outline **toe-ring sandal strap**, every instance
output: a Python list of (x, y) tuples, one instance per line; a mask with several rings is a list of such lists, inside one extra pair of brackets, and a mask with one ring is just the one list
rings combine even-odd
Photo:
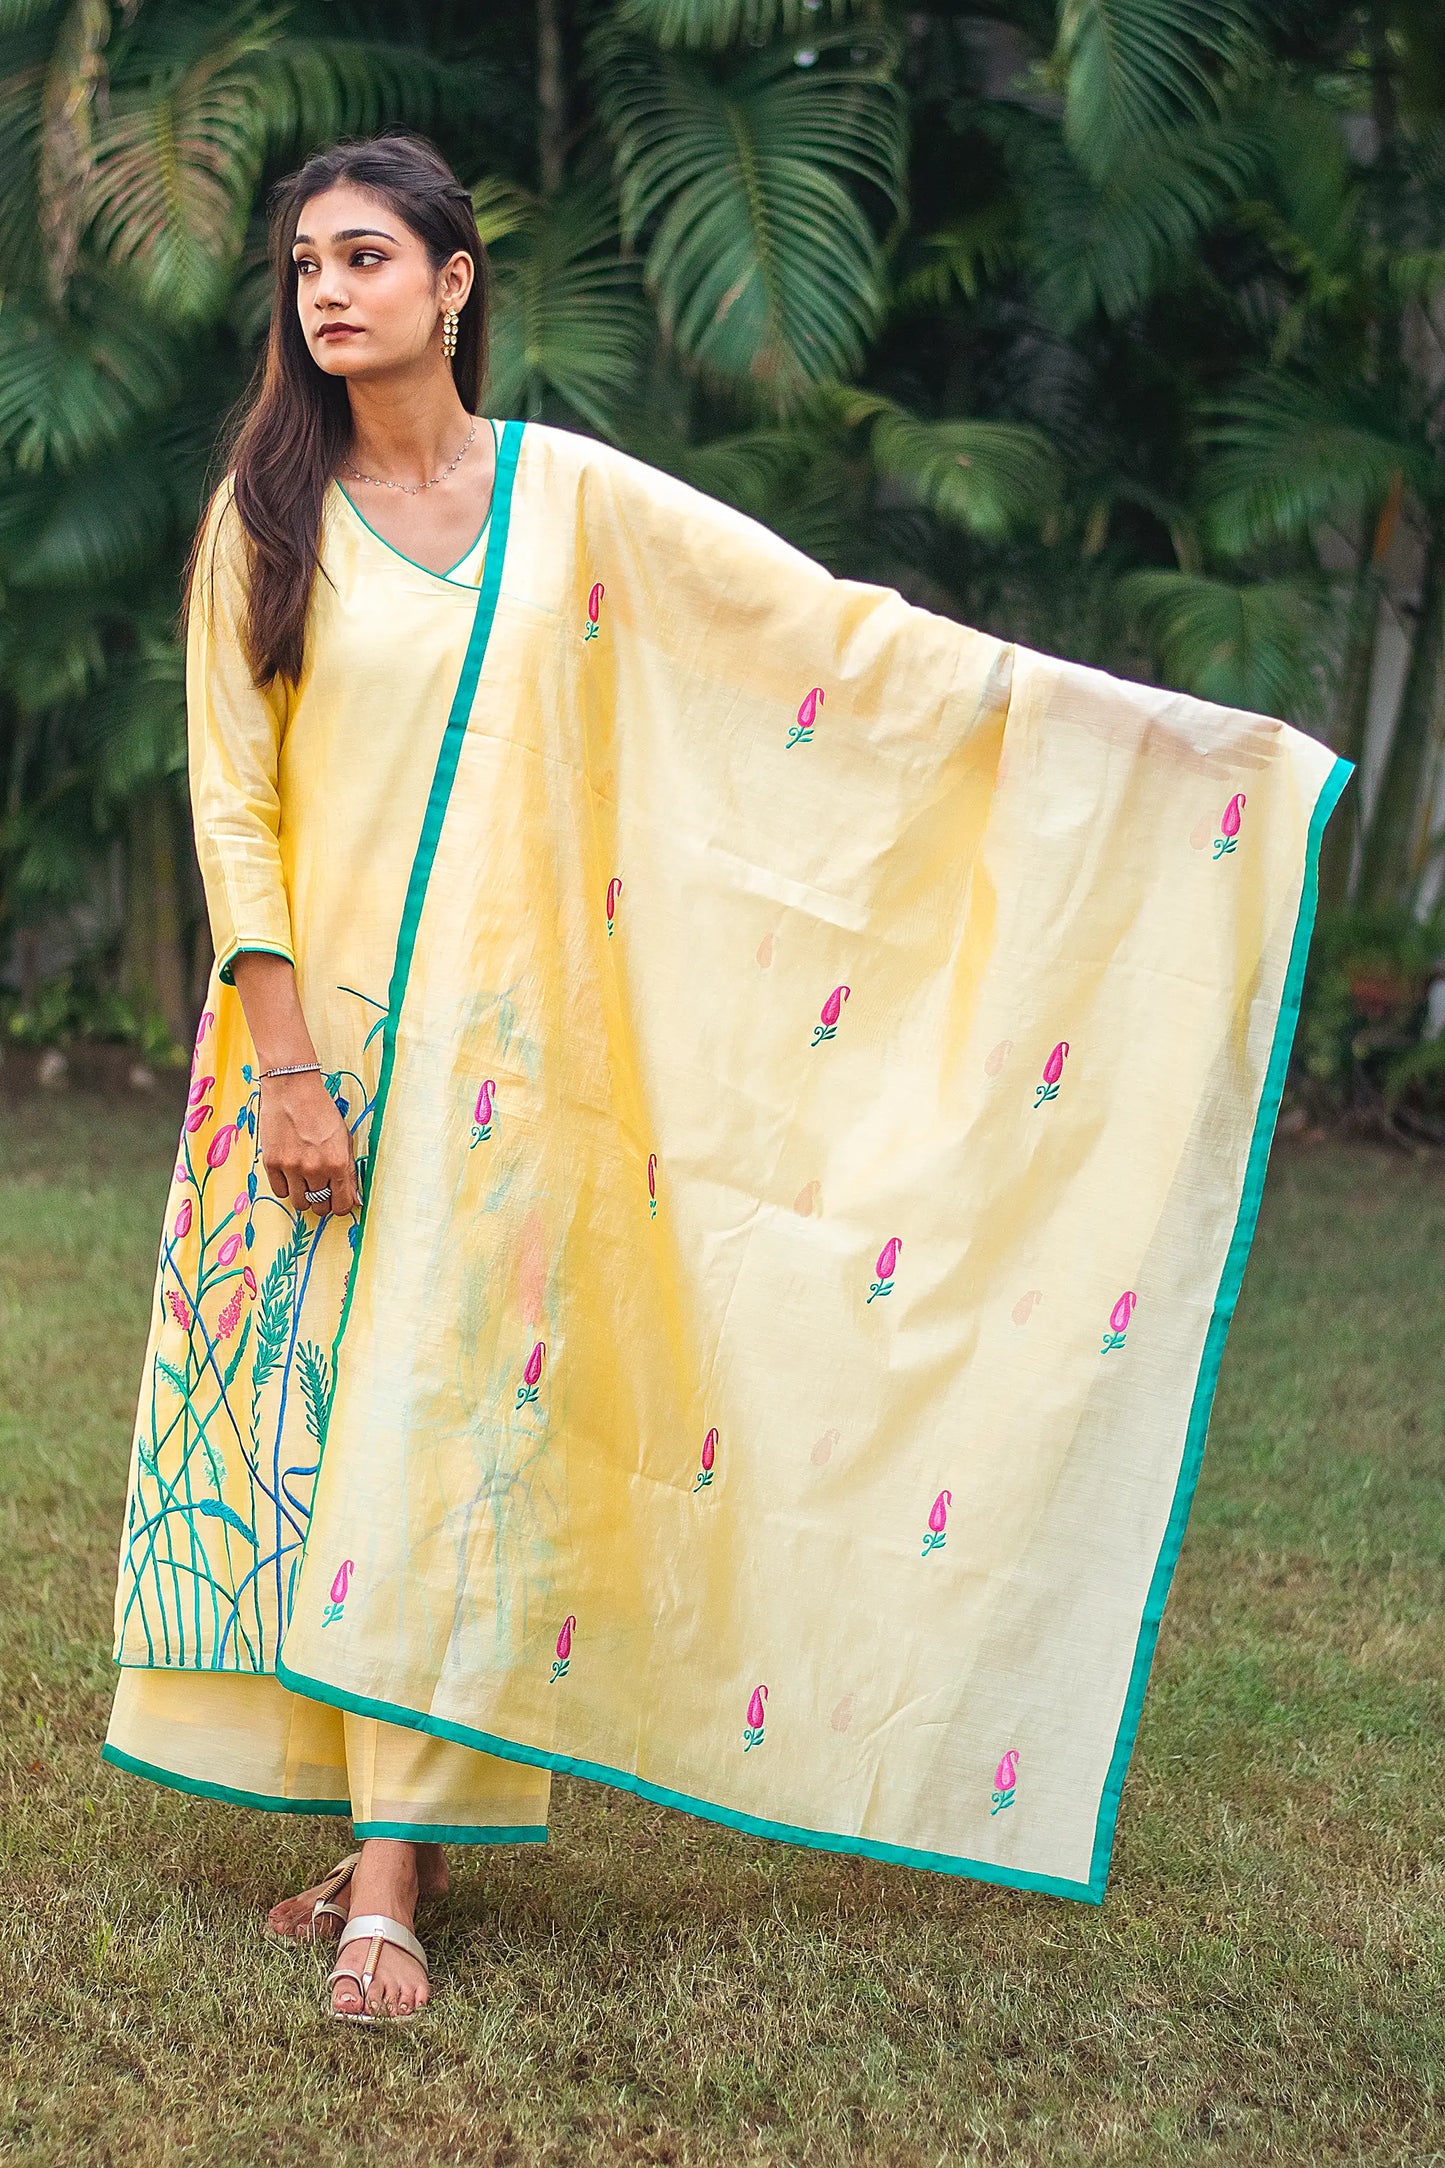
[(337, 1958), (354, 1941), (366, 1941), (369, 1945), (360, 1973), (339, 1964), (329, 1977), (333, 1981), (340, 1975), (359, 1980), (363, 1997), (368, 1993), (384, 1945), (390, 1943), (412, 1956), (429, 1976), (429, 1968), (424, 1948), (413, 1932), (403, 1923), (385, 1915), (360, 1915), (350, 1919), (340, 1938)]
[(348, 1913), (332, 1901), (350, 1882), (361, 1857), (358, 1851), (339, 1862), (319, 1883), (311, 1917), (313, 1926), (320, 1916), (334, 1917), (344, 1924)]

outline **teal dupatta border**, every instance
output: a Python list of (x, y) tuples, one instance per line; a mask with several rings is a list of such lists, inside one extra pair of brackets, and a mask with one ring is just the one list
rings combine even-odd
[[(1113, 1754), (1100, 1799), (1088, 1882), (777, 1822), (674, 1791), (625, 1770), (524, 1744), (431, 1714), (345, 1690), (291, 1670), (279, 1654), (275, 1672), (282, 1684), (309, 1699), (413, 1729), (506, 1759), (584, 1777), (751, 1835), (1101, 1904), (1104, 1897), (1123, 1780), (1133, 1749), (1159, 1628), (1195, 1491), (1223, 1349), (1257, 1222), (1270, 1148), (1297, 1024), (1316, 910), (1319, 853), (1324, 827), (1354, 767), (1338, 757), (1324, 781), (1309, 822), (1299, 906), (1270, 1053), (1256, 1114), (1236, 1221), (1206, 1333), (1175, 1493), (1147, 1596)], [(409, 887), (390, 995), (388, 1020), (372, 1137), (377, 1134), (394, 1055), (394, 1042), (419, 918), (457, 763), (462, 730), (476, 679), (465, 667), (452, 720), (463, 710), (454, 743), (450, 725), (437, 767)], [(484, 593), (477, 624), (491, 625)], [(336, 1346), (347, 1323), (344, 1309)], [(505, 541), (506, 502), (500, 534)]]

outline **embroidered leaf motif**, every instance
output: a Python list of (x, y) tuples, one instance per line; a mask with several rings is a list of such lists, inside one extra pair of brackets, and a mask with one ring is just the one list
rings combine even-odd
[(323, 1442), (330, 1408), (333, 1385), (327, 1356), (316, 1343), (302, 1342), (297, 1351), (297, 1359), (306, 1406), (307, 1429), (319, 1444)]
[(253, 1547), (257, 1547), (256, 1536), (240, 1515), (229, 1506), (218, 1500), (204, 1499), (196, 1503), (195, 1510), (202, 1516), (219, 1519), (234, 1529)]
[(276, 1254), (262, 1284), (257, 1322), (257, 1345), (253, 1369), (253, 1417), (264, 1385), (281, 1360), (294, 1296), (297, 1264), (307, 1239), (307, 1229), (298, 1219), (293, 1228), (292, 1235)]
[(220, 1455), (208, 1440), (203, 1440), (203, 1446), (209, 1477), (219, 1499), (223, 1491), (225, 1470), (224, 1463)]
[(249, 1315), (244, 1321), (240, 1337), (223, 1377), (223, 1393), (230, 1385), (235, 1376), (247, 1344), (251, 1323)]
[(180, 1371), (158, 1354), (155, 1358), (156, 1368), (173, 1387), (183, 1400), (187, 1400), (189, 1396), (186, 1382)]

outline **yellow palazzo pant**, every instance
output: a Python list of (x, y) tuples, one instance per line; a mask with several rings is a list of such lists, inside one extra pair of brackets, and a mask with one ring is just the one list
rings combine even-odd
[(127, 1669), (120, 1671), (105, 1748), (106, 1760), (179, 1790), (276, 1811), (350, 1817), (357, 1837), (394, 1837), (456, 1844), (546, 1841), (551, 1772), (303, 1698), (268, 1675), (219, 1674), (193, 1671)]

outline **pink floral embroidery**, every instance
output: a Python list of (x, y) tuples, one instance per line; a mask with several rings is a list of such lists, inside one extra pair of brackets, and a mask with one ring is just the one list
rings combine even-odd
[(354, 1570), (354, 1563), (347, 1558), (339, 1567), (331, 1585), (329, 1603), (324, 1607), (322, 1622), (323, 1629), (341, 1617), (348, 1592), (350, 1580)]
[(524, 1383), (518, 1387), (516, 1406), (517, 1410), (538, 1398), (537, 1386), (542, 1372), (545, 1343), (538, 1341), (533, 1347), (524, 1371)]
[(825, 1001), (820, 1012), (820, 1023), (815, 1027), (812, 1043), (815, 1046), (835, 1036), (841, 1010), (841, 1004), (849, 998), (851, 989), (844, 983), (834, 988)]
[(1047, 1101), (1057, 1097), (1065, 1059), (1069, 1053), (1069, 1042), (1059, 1042), (1053, 1049), (1044, 1066), (1041, 1083), (1036, 1088), (1035, 1109)]
[(694, 1493), (712, 1485), (718, 1435), (717, 1427), (711, 1427), (706, 1435), (701, 1449), (699, 1470), (694, 1485)]
[(188, 1331), (192, 1324), (192, 1313), (187, 1303), (181, 1294), (175, 1290), (168, 1290), (167, 1300), (176, 1321), (183, 1329)]
[(945, 1545), (947, 1515), (952, 1497), (951, 1491), (945, 1490), (939, 1493), (930, 1509), (928, 1517), (928, 1532), (925, 1536), (921, 1554), (924, 1558)]
[(186, 1133), (194, 1135), (212, 1117), (213, 1107), (207, 1103), (191, 1107), (185, 1118), (184, 1126)]
[(587, 618), (583, 636), (584, 642), (595, 639), (598, 635), (600, 623), (600, 610), (605, 591), (603, 584), (599, 582), (593, 585), (590, 591), (587, 608)]
[(825, 696), (822, 688), (814, 687), (805, 696), (797, 711), (796, 723), (790, 728), (785, 747), (790, 748), (796, 744), (811, 742), (818, 708), (823, 702)]
[(746, 1751), (762, 1743), (764, 1734), (764, 1704), (768, 1695), (768, 1686), (761, 1684), (754, 1688), (749, 1703), (743, 1737)]
[(217, 1265), (222, 1268), (228, 1267), (233, 1263), (241, 1248), (242, 1236), (240, 1232), (235, 1232), (224, 1241), (217, 1252)]
[(1236, 850), (1236, 839), (1241, 829), (1241, 814), (1246, 801), (1245, 794), (1237, 794), (1230, 799), (1220, 822), (1220, 831), (1214, 841), (1213, 856), (1217, 860), (1223, 855)]
[(613, 935), (616, 906), (622, 893), (623, 885), (621, 878), (615, 875), (609, 882), (606, 894), (606, 910), (607, 932), (609, 937)]
[(224, 1163), (228, 1156), (237, 1132), (235, 1124), (225, 1124), (218, 1130), (208, 1146), (206, 1154), (207, 1165), (212, 1169), (217, 1169)]
[(991, 1816), (1013, 1804), (1019, 1756), (1016, 1750), (1008, 1750), (1002, 1757), (995, 1772), (992, 1796)]
[(178, 1240), (188, 1236), (192, 1223), (193, 1217), (192, 1201), (188, 1198), (182, 1202), (173, 1224), (173, 1235)]
[(250, 1265), (243, 1267), (242, 1278), (246, 1291), (250, 1297), (254, 1299), (257, 1293), (257, 1280)]
[(875, 1297), (888, 1295), (892, 1291), (894, 1283), (893, 1278), (901, 1245), (901, 1238), (893, 1237), (884, 1246), (878, 1257), (876, 1268), (877, 1276), (871, 1286), (867, 1300), (870, 1304)]
[(197, 1077), (192, 1083), (188, 1092), (188, 1105), (193, 1106), (203, 1100), (216, 1081), (213, 1076)]
[(551, 1669), (550, 1683), (556, 1683), (569, 1669), (572, 1635), (576, 1625), (575, 1615), (569, 1614), (563, 1622), (555, 1643), (556, 1657)]
[(1104, 1333), (1101, 1353), (1124, 1347), (1127, 1328), (1138, 1299), (1134, 1291), (1125, 1291), (1118, 1298), (1110, 1314), (1110, 1329)]
[(494, 1107), (495, 1082), (489, 1079), (481, 1084), (475, 1104), (470, 1149), (474, 1149), (477, 1144), (490, 1138)]
[(650, 1153), (647, 1164), (647, 1175), (650, 1217), (655, 1218), (657, 1204), (656, 1185), (657, 1157), (656, 1153)]
[(223, 1341), (230, 1338), (239, 1320), (245, 1292), (243, 1287), (238, 1285), (218, 1315), (216, 1331), (218, 1339)]

